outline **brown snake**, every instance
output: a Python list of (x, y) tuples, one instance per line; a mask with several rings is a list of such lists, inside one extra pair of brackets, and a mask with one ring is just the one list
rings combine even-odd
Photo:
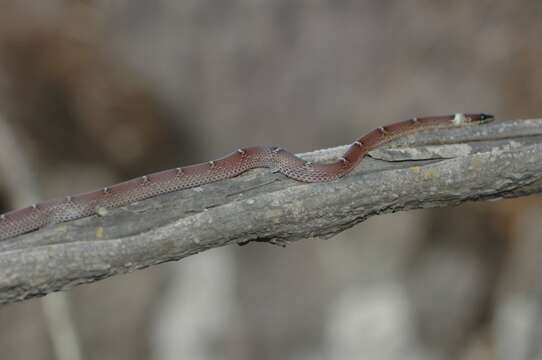
[(354, 141), (339, 160), (329, 163), (310, 163), (281, 148), (268, 146), (258, 146), (241, 149), (220, 159), (204, 163), (162, 171), (124, 182), (95, 191), (73, 196), (52, 200), (0, 215), (0, 240), (9, 238), (41, 228), (45, 226), (94, 215), (101, 209), (115, 208), (170, 192), (194, 187), (234, 177), (254, 168), (269, 168), (290, 178), (303, 182), (323, 182), (335, 180), (349, 173), (370, 150), (400, 136), (425, 129), (446, 128), (486, 122), (494, 118), (491, 114), (477, 113), (475, 114), (459, 114), (434, 117), (414, 118), (378, 128)]

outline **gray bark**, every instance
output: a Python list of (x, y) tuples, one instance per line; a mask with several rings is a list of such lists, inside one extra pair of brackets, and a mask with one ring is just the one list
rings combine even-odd
[[(253, 170), (242, 176), (217, 183), (164, 195), (102, 214), (45, 228), (39, 231), (0, 242), (0, 303), (10, 303), (64, 289), (168, 261), (178, 260), (205, 250), (233, 243), (243, 244), (253, 241), (269, 242), (283, 245), (290, 241), (313, 237), (328, 238), (374, 215), (404, 210), (455, 205), (471, 200), (491, 200), (528, 195), (542, 191), (542, 119), (528, 120), (500, 121), (484, 125), (420, 133), (397, 140), (389, 146), (372, 151), (353, 173), (335, 182), (312, 184), (300, 183), (263, 169)], [(346, 150), (343, 146), (299, 155), (311, 161), (325, 161), (337, 158)]]

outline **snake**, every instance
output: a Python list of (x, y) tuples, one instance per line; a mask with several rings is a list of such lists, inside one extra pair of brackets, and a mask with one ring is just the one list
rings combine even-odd
[(143, 176), (94, 191), (47, 201), (0, 215), (0, 240), (11, 238), (51, 225), (100, 214), (100, 210), (122, 207), (143, 200), (171, 192), (195, 187), (235, 177), (255, 168), (268, 168), (275, 172), (300, 182), (309, 183), (329, 182), (340, 179), (352, 171), (369, 151), (396, 138), (423, 130), (456, 127), (487, 122), (492, 120), (495, 116), (485, 113), (459, 113), (450, 115), (413, 118), (377, 128), (352, 142), (344, 154), (335, 161), (320, 163), (309, 162), (280, 147), (272, 146), (257, 146), (242, 148), (217, 160), (162, 171)]

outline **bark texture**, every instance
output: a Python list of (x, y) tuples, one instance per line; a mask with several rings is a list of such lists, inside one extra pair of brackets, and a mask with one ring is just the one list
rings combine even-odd
[[(164, 195), (94, 216), (49, 227), (39, 231), (0, 242), (0, 303), (10, 303), (168, 261), (177, 260), (205, 250), (233, 243), (244, 244), (255, 240), (280, 244), (311, 237), (328, 238), (374, 215), (402, 210), (455, 205), (471, 200), (491, 200), (528, 195), (542, 191), (542, 119), (527, 120), (498, 121), (485, 125), (420, 133), (400, 139), (384, 148), (373, 151), (353, 173), (338, 181), (326, 183), (303, 184), (265, 170), (255, 170), (233, 179)], [(343, 146), (300, 155), (311, 162), (331, 160), (342, 155), (347, 147)]]

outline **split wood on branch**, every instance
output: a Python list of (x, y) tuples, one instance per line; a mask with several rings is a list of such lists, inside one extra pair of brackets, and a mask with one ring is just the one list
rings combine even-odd
[[(410, 209), (456, 205), (469, 200), (485, 200), (528, 195), (542, 191), (542, 119), (498, 121), (484, 125), (423, 132), (401, 138), (386, 146), (372, 151), (350, 175), (333, 182), (305, 184), (265, 170), (253, 170), (242, 176), (203, 186), (163, 195), (128, 206), (103, 212), (98, 215), (56, 225), (0, 242), (0, 303), (11, 303), (168, 261), (177, 260), (202, 251), (232, 243), (244, 244), (253, 241), (281, 244), (310, 237), (328, 238), (374, 215)], [(345, 146), (299, 155), (309, 161), (335, 160), (345, 152)]]

